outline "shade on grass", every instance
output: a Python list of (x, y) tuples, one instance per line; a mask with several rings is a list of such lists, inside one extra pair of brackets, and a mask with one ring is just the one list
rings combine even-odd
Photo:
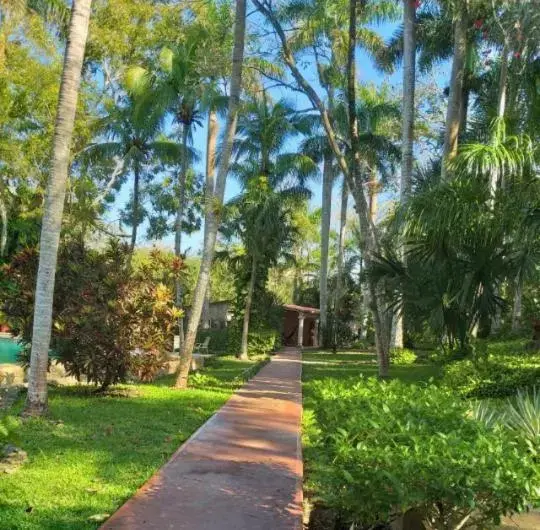
[[(329, 378), (335, 378), (341, 380), (345, 378), (358, 378), (361, 374), (365, 377), (378, 377), (378, 370), (375, 354), (363, 352), (339, 352), (335, 354), (325, 351), (303, 353), (303, 369), (304, 395), (309, 397), (309, 383), (316, 380), (321, 380)], [(415, 364), (411, 365), (390, 365), (390, 377), (413, 383), (426, 382), (432, 378), (437, 379), (440, 375), (440, 367), (433, 364)]]
[(204, 376), (194, 378), (196, 387), (185, 391), (174, 390), (168, 386), (173, 379), (165, 378), (153, 384), (127, 386), (115, 395), (99, 397), (75, 388), (59, 388), (50, 391), (50, 417), (46, 420), (34, 419), (24, 422), (16, 433), (17, 444), (28, 452), (29, 460), (13, 474), (0, 477), (0, 530), (53, 530), (93, 529), (99, 527), (99, 523), (88, 521), (89, 517), (99, 514), (112, 513), (165, 462), (181, 443), (186, 439), (221, 406), (241, 383), (237, 377), (254, 364), (230, 359), (220, 359), (204, 370)]

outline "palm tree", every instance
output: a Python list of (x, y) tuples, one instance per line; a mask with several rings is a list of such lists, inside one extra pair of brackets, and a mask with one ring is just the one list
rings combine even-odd
[(307, 179), (318, 173), (316, 163), (308, 156), (302, 153), (283, 152), (283, 148), (296, 135), (309, 132), (313, 123), (309, 116), (299, 116), (289, 104), (282, 100), (275, 103), (271, 103), (264, 89), (261, 97), (250, 100), (245, 106), (238, 123), (238, 137), (235, 147), (236, 160), (231, 169), (247, 191), (243, 211), (244, 228), (236, 231), (244, 235), (244, 244), (252, 261), (250, 279), (244, 317), (240, 356), (246, 359), (251, 304), (258, 268), (263, 262), (269, 266), (278, 260), (280, 247), (285, 250), (291, 224), (288, 220), (288, 214), (282, 205), (287, 197), (305, 197), (308, 193), (304, 185)]
[(100, 127), (105, 141), (92, 144), (84, 151), (83, 155), (94, 161), (105, 161), (116, 160), (117, 164), (105, 189), (105, 193), (114, 188), (122, 174), (129, 170), (133, 175), (133, 185), (131, 211), (129, 216), (132, 227), (130, 247), (132, 254), (136, 244), (138, 227), (142, 221), (143, 213), (140, 196), (141, 192), (141, 179), (145, 177), (149, 164), (154, 160), (159, 160), (163, 162), (173, 163), (181, 157), (183, 147), (172, 141), (159, 137), (163, 116), (156, 112), (147, 113), (143, 118), (138, 109), (138, 96), (125, 97), (125, 105), (121, 106), (115, 105), (106, 117), (101, 120)]
[(40, 254), (36, 286), (34, 315), (28, 390), (25, 413), (29, 415), (41, 415), (47, 410), (47, 385), (48, 353), (50, 344), (55, 274), (70, 156), (70, 147), (74, 125), (79, 90), (90, 16), (91, 0), (73, 0), (72, 8), (55, 127), (52, 156), (51, 170), (45, 201), (40, 244)]
[(236, 0), (234, 42), (228, 111), (222, 150), (214, 193), (207, 192), (205, 200), (205, 221), (203, 251), (196, 287), (194, 292), (189, 325), (183, 346), (180, 353), (180, 360), (175, 387), (180, 388), (186, 388), (192, 355), (205, 297), (210, 277), (210, 272), (215, 250), (215, 246), (220, 219), (226, 182), (236, 129), (242, 81), (242, 69), (244, 56), (245, 36), (246, 0)]

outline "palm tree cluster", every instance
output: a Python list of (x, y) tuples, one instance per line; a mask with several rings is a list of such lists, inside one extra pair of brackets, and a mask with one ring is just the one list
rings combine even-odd
[[(0, 81), (0, 100), (10, 111), (0, 119), (0, 253), (9, 261), (8, 250), (22, 226), (11, 221), (32, 204), (42, 228), (27, 411), (38, 414), (46, 408), (45, 375), (50, 338), (56, 257), (61, 237), (76, 231), (81, 238), (112, 232), (105, 219), (117, 212), (133, 253), (146, 226), (148, 239), (174, 238), (174, 254), (180, 262), (186, 255), (185, 236), (204, 226), (200, 265), (187, 330), (181, 317), (177, 324), (181, 352), (176, 386), (185, 387), (215, 255), (228, 261), (238, 281), (238, 322), (243, 331), (238, 356), (247, 356), (250, 322), (257, 313), (257, 293), (273, 291), (283, 301), (319, 305), (324, 346), (335, 345), (344, 326), (376, 342), (380, 377), (388, 376), (390, 347), (402, 346), (424, 327), (447, 348), (467, 352), (472, 337), (511, 327), (516, 333), (537, 310), (539, 181), (538, 177), (540, 18), (533, 1), (451, 0), (394, 2), (389, 0), (251, 0), (256, 13), (246, 18), (246, 1), (167, 2), (120, 0), (112, 22), (109, 1), (49, 1), (0, 2), (0, 72), (14, 72)], [(59, 51), (64, 43), (63, 72), (55, 126), (43, 127), (56, 93), (54, 83), (43, 79), (40, 102), (30, 105), (37, 78), (63, 69)], [(402, 87), (360, 82), (362, 61), (370, 61), (383, 73), (402, 70)], [(23, 63), (32, 59), (27, 46), (51, 57), (50, 66), (38, 61), (25, 71)], [(175, 284), (177, 308), (183, 310), (186, 288), (178, 275)], [(47, 134), (53, 139), (51, 164), (41, 155)], [(320, 182), (321, 210), (307, 206)], [(379, 23), (396, 29), (386, 41), (377, 29)], [(114, 205), (129, 181), (129, 192), (122, 209)], [(12, 138), (24, 139), (23, 157), (18, 157)], [(228, 174), (234, 178), (234, 192), (225, 197)], [(340, 199), (337, 213), (333, 196), (338, 183)], [(201, 151), (206, 157), (204, 170), (200, 170)]]

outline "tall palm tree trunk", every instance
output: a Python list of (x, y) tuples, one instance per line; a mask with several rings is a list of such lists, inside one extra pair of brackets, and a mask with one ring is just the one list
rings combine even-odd
[[(206, 162), (206, 188), (213, 196), (215, 191), (215, 172), (216, 150), (219, 127), (216, 110), (211, 108), (208, 115), (208, 122)], [(209, 282), (205, 293), (201, 319), (203, 329), (210, 329), (210, 282)]]
[[(334, 298), (334, 329), (336, 331), (337, 317), (340, 311), (343, 288), (344, 260), (344, 256), (346, 233), (346, 228), (349, 191), (345, 177), (343, 180), (341, 194), (340, 217), (340, 225), (338, 246), (337, 269), (336, 288)], [(334, 337), (336, 337), (336, 333), (334, 330)]]
[(331, 213), (332, 191), (332, 158), (327, 152), (324, 156), (323, 167), (322, 202), (321, 233), (320, 282), (319, 280), (320, 294), (320, 322), (323, 347), (328, 347), (328, 335), (327, 331), (328, 325), (328, 272), (329, 244)]
[(135, 248), (137, 237), (138, 226), (139, 222), (140, 200), (140, 168), (137, 162), (134, 168), (134, 176), (133, 199), (133, 221), (131, 238), (130, 247), (130, 251), (132, 255)]
[[(189, 132), (189, 126), (183, 123), (182, 138), (182, 154), (181, 167), (178, 179), (178, 185), (177, 190), (178, 198), (178, 202), (175, 225), (175, 257), (181, 258), (182, 227), (185, 203), (185, 193), (187, 173), (188, 164), (187, 147), (187, 143)], [(182, 286), (180, 278), (176, 278), (175, 283), (175, 291), (176, 297), (175, 301), (177, 309), (182, 309), (183, 303), (182, 299), (183, 297)], [(184, 320), (182, 315), (178, 320), (179, 349), (181, 349), (184, 341)]]
[[(351, 150), (351, 166), (350, 171), (353, 182), (358, 183), (362, 182), (359, 132), (356, 105), (356, 60), (357, 26), (358, 0), (350, 0), (349, 8), (349, 35), (347, 65), (347, 93)], [(374, 324), (378, 363), (379, 377), (384, 378), (388, 377), (389, 371), (389, 343), (384, 319), (380, 307), (379, 298), (375, 281), (369, 274), (367, 283), (369, 288), (371, 308)], [(359, 210), (360, 227), (364, 241), (365, 264), (368, 269), (371, 265), (372, 257), (378, 246), (376, 229), (364, 207), (365, 200), (362, 189), (352, 190)]]
[(205, 295), (210, 277), (210, 272), (215, 250), (218, 229), (221, 218), (221, 213), (226, 182), (236, 129), (241, 90), (245, 37), (246, 0), (237, 0), (236, 5), (233, 55), (228, 114), (223, 147), (214, 194), (207, 190), (205, 201), (205, 220), (203, 252), (191, 310), (191, 315), (185, 340), (181, 350), (179, 367), (175, 387), (186, 389), (193, 350)]
[(458, 14), (454, 24), (454, 53), (451, 73), (444, 142), (441, 175), (442, 180), (447, 179), (448, 173), (448, 162), (452, 160), (457, 153), (461, 119), (460, 116), (462, 105), (463, 87), (467, 49), (467, 13), (464, 5)]
[(247, 293), (245, 303), (243, 322), (241, 341), (241, 349), (237, 357), (244, 360), (248, 360), (248, 349), (249, 329), (251, 310), (256, 279), (257, 264), (255, 258), (253, 258)]
[(50, 345), (55, 275), (70, 157), (70, 147), (73, 131), (91, 9), (91, 0), (74, 0), (73, 2), (55, 125), (55, 132), (53, 142), (51, 173), (48, 182), (44, 210), (40, 243), (40, 254), (36, 286), (30, 368), (28, 382), (28, 391), (25, 409), (26, 415), (42, 415), (47, 409), (47, 383), (48, 353)]
[[(414, 127), (415, 97), (416, 51), (416, 37), (415, 33), (416, 15), (416, 9), (413, 0), (404, 0), (403, 21), (403, 86), (402, 109), (402, 149), (400, 195), (400, 201), (403, 205), (409, 197), (412, 183), (413, 157)], [(394, 315), (393, 347), (403, 348), (403, 314)]]

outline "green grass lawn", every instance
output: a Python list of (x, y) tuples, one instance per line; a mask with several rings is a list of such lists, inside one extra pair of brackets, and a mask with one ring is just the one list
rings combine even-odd
[[(367, 352), (339, 352), (335, 354), (326, 351), (303, 353), (303, 367), (304, 397), (309, 397), (310, 382), (323, 379), (332, 378), (342, 380), (346, 378), (356, 379), (360, 376), (369, 377), (376, 377), (378, 373), (375, 354)], [(390, 377), (414, 383), (440, 378), (440, 368), (433, 364), (416, 364), (404, 366), (396, 365), (390, 365)]]
[(177, 391), (169, 387), (173, 377), (162, 378), (153, 384), (127, 385), (119, 388), (116, 394), (99, 397), (79, 388), (71, 387), (52, 389), (50, 393), (50, 417), (44, 420), (36, 419), (24, 421), (16, 432), (16, 444), (28, 452), (29, 460), (14, 473), (0, 477), (0, 529), (5, 530), (72, 530), (96, 529), (100, 524), (87, 520), (93, 515), (106, 513), (111, 514), (170, 457), (180, 444), (184, 441), (223, 404), (251, 370), (255, 362), (241, 362), (231, 358), (219, 358), (193, 379), (193, 387), (186, 391)]

